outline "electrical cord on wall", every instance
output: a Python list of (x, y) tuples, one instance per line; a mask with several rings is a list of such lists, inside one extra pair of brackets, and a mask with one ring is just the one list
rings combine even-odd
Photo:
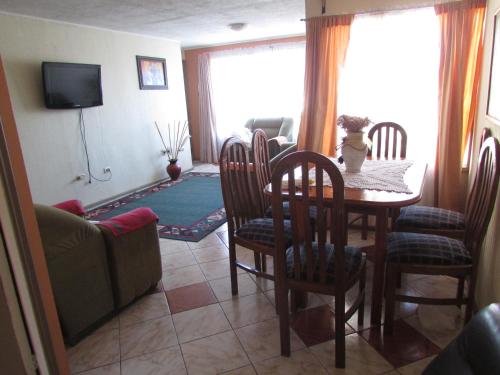
[(88, 152), (88, 148), (86, 138), (86, 130), (84, 117), (83, 112), (83, 108), (80, 108), (80, 132), (84, 149), (85, 154), (88, 173), (89, 179), (88, 181), (89, 185), (92, 181), (92, 179), (93, 179), (100, 182), (106, 182), (111, 180), (112, 178), (112, 173), (113, 172), (109, 171), (110, 175), (109, 178), (105, 179), (101, 179), (97, 178), (92, 174), (90, 165), (90, 161)]

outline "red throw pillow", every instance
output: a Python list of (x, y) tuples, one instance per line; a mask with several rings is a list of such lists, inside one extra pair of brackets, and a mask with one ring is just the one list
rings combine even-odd
[(69, 200), (56, 204), (52, 206), (63, 210), (81, 217), (83, 217), (86, 213), (81, 201), (77, 200)]
[(100, 226), (104, 227), (108, 229), (117, 237), (133, 231), (137, 229), (145, 226), (155, 221), (158, 221), (158, 216), (149, 208), (145, 207), (141, 207), (120, 215), (107, 219), (96, 224)]

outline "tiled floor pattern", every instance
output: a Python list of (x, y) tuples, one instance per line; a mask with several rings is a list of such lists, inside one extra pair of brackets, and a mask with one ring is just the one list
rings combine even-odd
[[(71, 371), (83, 375), (208, 374), (419, 374), (427, 364), (457, 333), (461, 326), (460, 313), (456, 307), (428, 307), (404, 304), (398, 310), (393, 337), (383, 337), (380, 327), (369, 327), (371, 284), (367, 285), (367, 298), (364, 326), (358, 326), (356, 315), (345, 325), (347, 369), (339, 370), (334, 367), (334, 343), (333, 297), (310, 293), (308, 308), (297, 313), (291, 320), (291, 340), (292, 354), (290, 358), (280, 357), (279, 323), (275, 312), (273, 282), (255, 277), (242, 271), (238, 274), (239, 296), (232, 297), (231, 293), (226, 242), (227, 230), (225, 224), (197, 244), (161, 239), (163, 278), (154, 292), (142, 298), (74, 347), (68, 349)], [(403, 288), (415, 295), (434, 295), (447, 292), (453, 294), (455, 285), (452, 279), (420, 277), (403, 278)], [(349, 243), (366, 246), (373, 242), (373, 236), (367, 241), (361, 241), (359, 233), (351, 232)], [(238, 257), (253, 262), (253, 253), (238, 247)], [(371, 280), (373, 267), (370, 261), (367, 279)], [(356, 298), (354, 290), (345, 300)]]

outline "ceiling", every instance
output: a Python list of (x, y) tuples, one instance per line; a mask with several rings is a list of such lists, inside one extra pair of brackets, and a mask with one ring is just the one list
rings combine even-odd
[[(305, 24), (299, 19), (304, 18), (305, 0), (144, 0), (0, 0), (0, 11), (8, 12), (66, 22), (167, 38), (179, 41), (183, 47), (187, 48), (282, 36), (305, 34)], [(230, 30), (227, 25), (238, 22), (248, 23), (248, 27), (240, 31)]]

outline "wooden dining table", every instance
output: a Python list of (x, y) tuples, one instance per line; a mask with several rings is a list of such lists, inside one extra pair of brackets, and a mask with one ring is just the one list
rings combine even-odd
[[(386, 240), (388, 229), (388, 211), (391, 209), (397, 209), (417, 203), (421, 200), (427, 164), (420, 162), (414, 162), (405, 172), (403, 178), (411, 193), (400, 193), (388, 191), (373, 190), (361, 188), (345, 188), (344, 193), (345, 204), (347, 208), (351, 207), (357, 210), (364, 210), (375, 214), (375, 237), (373, 286), (372, 293), (371, 320), (372, 325), (381, 323), (382, 308), (384, 293), (384, 272), (386, 249)], [(324, 188), (324, 197), (327, 202), (331, 189)], [(266, 194), (272, 195), (271, 185), (270, 184), (265, 187)]]

